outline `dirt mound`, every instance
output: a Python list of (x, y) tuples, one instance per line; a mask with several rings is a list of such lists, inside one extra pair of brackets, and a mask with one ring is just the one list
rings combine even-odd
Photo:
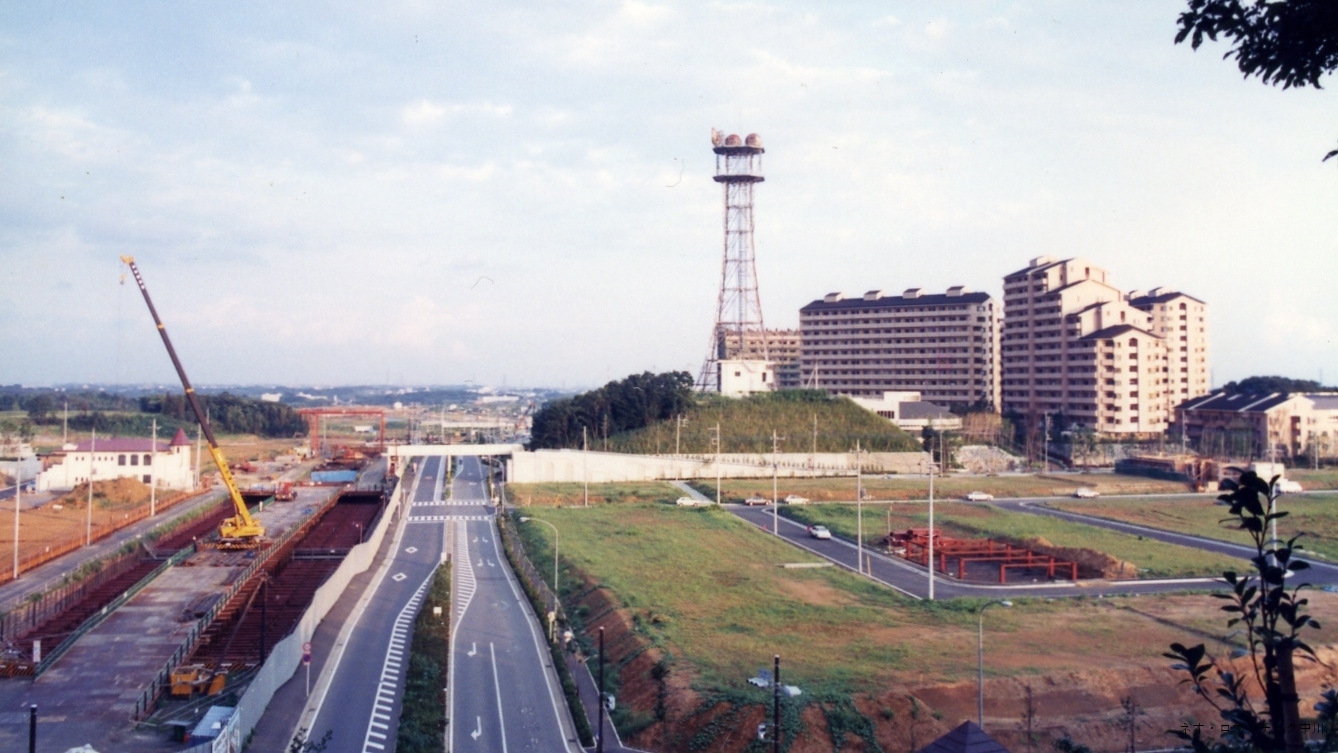
[(1007, 543), (1029, 548), (1038, 553), (1053, 556), (1059, 559), (1078, 563), (1079, 578), (1128, 579), (1136, 578), (1138, 570), (1135, 564), (1092, 549), (1057, 546), (1043, 537), (1020, 539), (1002, 537), (998, 539)]
[[(110, 509), (114, 510), (131, 509), (149, 504), (151, 491), (149, 486), (133, 478), (120, 478), (93, 482), (94, 509)], [(88, 484), (84, 483), (52, 501), (66, 508), (82, 509), (86, 506), (89, 496)], [(160, 506), (167, 506), (174, 500), (184, 495), (182, 492), (159, 489), (156, 496), (157, 502)]]

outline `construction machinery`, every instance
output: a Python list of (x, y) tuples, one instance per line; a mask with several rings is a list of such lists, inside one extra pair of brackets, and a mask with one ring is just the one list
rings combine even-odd
[(224, 549), (252, 549), (262, 546), (266, 543), (264, 527), (252, 517), (215, 438), (206, 415), (169, 338), (164, 325), (155, 308), (145, 284), (132, 256), (120, 256), (121, 260), (129, 267), (146, 303), (182, 384), (186, 397), (207, 441), (210, 454), (227, 489), (235, 510), (235, 515), (224, 520), (220, 525), (218, 547)]

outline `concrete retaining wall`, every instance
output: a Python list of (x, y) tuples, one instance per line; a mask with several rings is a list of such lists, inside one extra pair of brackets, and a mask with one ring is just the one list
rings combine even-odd
[[(772, 456), (768, 454), (722, 454), (718, 466), (714, 455), (656, 456), (570, 450), (540, 450), (532, 452), (515, 452), (509, 458), (507, 480), (512, 483), (565, 482), (618, 482), (705, 478), (715, 478), (718, 474), (725, 478), (768, 477), (772, 475)], [(923, 472), (929, 461), (929, 454), (921, 452), (853, 453), (782, 453), (775, 457), (779, 476), (786, 477), (854, 475), (857, 462), (866, 473), (918, 474)]]
[(295, 674), (301, 663), (303, 644), (310, 641), (317, 627), (344, 592), (352, 578), (365, 571), (370, 567), (395, 515), (407, 494), (405, 483), (399, 483), (370, 536), (364, 543), (352, 548), (336, 570), (316, 591), (308, 608), (292, 633), (277, 643), (240, 700), (234, 715), (241, 739), (246, 739), (259, 721), (276, 691)]

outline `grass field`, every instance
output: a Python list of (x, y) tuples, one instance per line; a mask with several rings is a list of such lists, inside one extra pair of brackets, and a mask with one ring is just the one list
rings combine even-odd
[[(685, 494), (681, 490), (665, 482), (630, 483), (598, 483), (589, 485), (589, 500), (591, 505), (635, 503), (640, 502), (660, 502), (671, 503)], [(585, 487), (580, 483), (507, 484), (507, 493), (514, 504), (542, 506), (570, 506), (583, 504)]]
[[(935, 498), (961, 498), (973, 491), (982, 491), (1001, 497), (1071, 496), (1079, 486), (1093, 487), (1103, 495), (1120, 494), (1169, 494), (1189, 491), (1185, 484), (1142, 477), (1116, 474), (1028, 475), (1009, 476), (935, 477)], [(816, 501), (854, 501), (856, 494), (856, 479), (852, 477), (810, 479), (778, 479), (779, 495), (797, 494)], [(861, 481), (868, 497), (875, 500), (897, 500), (928, 499), (928, 479), (923, 477), (893, 475), (889, 477), (866, 477)], [(753, 494), (760, 494), (769, 498), (772, 492), (771, 479), (726, 479), (722, 485), (724, 496), (739, 501)], [(693, 481), (695, 486), (714, 495), (714, 480)]]
[[(1217, 503), (1215, 497), (1154, 498), (1132, 500), (1075, 500), (1049, 503), (1053, 507), (1065, 510), (1167, 530), (1246, 544), (1251, 543), (1248, 535), (1221, 522), (1228, 514), (1228, 508)], [(1301, 545), (1327, 559), (1338, 560), (1338, 494), (1316, 494), (1312, 495), (1284, 495), (1279, 504), (1279, 509), (1290, 514), (1278, 521), (1278, 535), (1283, 539), (1302, 533)]]
[[(1227, 569), (1240, 569), (1240, 561), (1202, 551), (1043, 516), (1008, 511), (986, 504), (958, 503), (935, 503), (935, 525), (945, 536), (968, 537), (1006, 537), (1019, 540), (1040, 539), (1059, 547), (1085, 549), (1106, 554), (1134, 565), (1139, 576), (1152, 578), (1217, 575)], [(875, 544), (887, 531), (890, 517), (892, 531), (928, 525), (928, 505), (912, 503), (864, 504), (864, 530), (866, 543)], [(854, 540), (857, 528), (857, 509), (853, 504), (782, 507), (782, 514), (802, 522), (823, 524), (837, 534)]]
[[(588, 508), (528, 508), (526, 514), (551, 522), (562, 532), (563, 594), (569, 603), (593, 583), (606, 587), (630, 614), (643, 638), (673, 655), (675, 672), (688, 672), (698, 689), (746, 688), (745, 681), (776, 652), (784, 657), (787, 677), (808, 692), (876, 692), (895, 684), (960, 680), (974, 677), (977, 599), (932, 603), (907, 600), (882, 587), (839, 569), (784, 569), (782, 563), (814, 561), (812, 557), (717, 509), (680, 509), (652, 503)], [(993, 676), (1140, 666), (1165, 666), (1159, 654), (1172, 641), (1198, 641), (1188, 628), (1227, 633), (1216, 600), (1201, 595), (1092, 600), (1019, 599), (1013, 608), (989, 612), (987, 670)], [(551, 576), (551, 533), (546, 526), (519, 525), (532, 561)], [(1338, 599), (1321, 593), (1315, 616), (1338, 613)], [(1154, 613), (1171, 624), (1156, 621), (1141, 613)]]

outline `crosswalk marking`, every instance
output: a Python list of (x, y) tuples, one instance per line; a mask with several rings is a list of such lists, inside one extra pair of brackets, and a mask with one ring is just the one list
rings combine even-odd
[(493, 519), (493, 515), (420, 515), (418, 516), (410, 516), (406, 521), (410, 523), (437, 523), (449, 521), (488, 521)]
[(398, 670), (391, 668), (390, 663), (394, 660), (398, 666), (403, 651), (404, 641), (428, 587), (434, 577), (434, 573), (428, 575), (398, 615), (393, 625), (392, 634), (383, 664), (383, 669), (376, 691), (376, 699), (364, 739), (363, 753), (367, 753), (371, 750), (381, 750), (385, 748), (374, 739), (386, 740), (388, 735), (377, 731), (378, 728), (389, 730), (388, 726), (377, 721), (377, 711), (390, 711), (393, 704), (398, 682)]
[(490, 506), (490, 502), (485, 499), (444, 499), (446, 500), (426, 501), (420, 501), (412, 503), (414, 507), (436, 506)]

